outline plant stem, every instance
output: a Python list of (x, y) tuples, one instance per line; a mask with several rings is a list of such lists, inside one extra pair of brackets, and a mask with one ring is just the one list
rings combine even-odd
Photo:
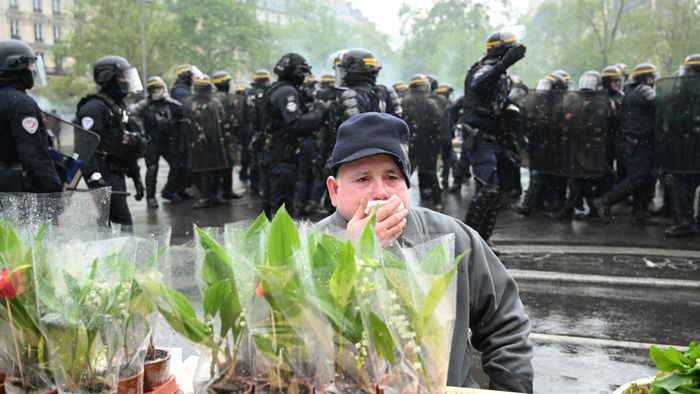
[[(276, 336), (275, 319), (274, 312), (271, 308), (270, 312), (271, 316), (272, 333), (273, 337), (273, 348), (277, 350), (277, 341)], [(279, 388), (283, 387), (282, 386), (280, 367), (281, 362), (281, 358), (280, 358), (276, 365), (277, 377), (277, 383)], [(276, 357), (280, 357), (279, 353)]]
[(19, 346), (16, 338), (11, 306), (9, 298), (5, 298), (6, 306), (8, 311), (8, 315), (10, 322), (10, 328), (17, 359), (18, 366), (20, 371), (20, 376), (22, 383), (26, 383), (25, 382), (22, 364), (22, 360), (20, 358)]

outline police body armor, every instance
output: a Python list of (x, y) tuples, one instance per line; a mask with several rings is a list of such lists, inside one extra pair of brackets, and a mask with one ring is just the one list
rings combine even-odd
[[(354, 115), (365, 112), (376, 112), (389, 113), (398, 117), (403, 117), (403, 111), (397, 94), (393, 89), (382, 85), (376, 85), (371, 87), (367, 86), (358, 86), (345, 90), (341, 95), (341, 118), (344, 120)], [(359, 95), (365, 95), (370, 99), (369, 108), (365, 108)]]
[(612, 114), (608, 92), (601, 90), (596, 91), (588, 91), (566, 92), (562, 103), (564, 115), (561, 119), (561, 170), (560, 174), (569, 177), (595, 177), (602, 176), (606, 170), (605, 164), (606, 150), (608, 143), (608, 135), (607, 130)]
[(145, 155), (147, 144), (143, 131), (142, 126), (132, 114), (125, 108), (119, 105), (107, 95), (101, 92), (84, 96), (78, 103), (77, 112), (90, 100), (95, 99), (102, 101), (110, 111), (111, 117), (117, 121), (110, 124), (100, 135), (100, 141), (95, 156), (96, 161), (102, 166), (117, 174), (136, 175), (130, 173), (137, 170), (137, 160)]
[[(262, 166), (267, 167), (280, 162), (295, 163), (300, 149), (301, 139), (284, 131), (286, 126), (281, 116), (281, 112), (286, 108), (277, 108), (273, 103), (280, 89), (286, 87), (291, 87), (299, 93), (289, 82), (283, 81), (277, 81), (269, 88), (264, 93), (262, 100), (260, 123), (261, 131), (260, 135), (254, 143), (254, 147), (261, 150), (263, 157)], [(286, 106), (297, 105), (297, 103), (292, 101), (287, 101)], [(306, 103), (301, 103), (302, 107), (306, 107)], [(299, 98), (305, 95), (299, 94)]]
[(483, 59), (473, 65), (467, 74), (465, 84), (464, 105), (467, 111), (473, 112), (477, 119), (475, 124), (469, 125), (474, 128), (478, 128), (484, 137), (489, 138), (488, 134), (497, 139), (500, 126), (500, 120), (504, 106), (506, 102), (508, 94), (508, 78), (506, 73), (502, 73), (499, 78), (495, 88), (486, 93), (476, 92), (467, 88), (473, 80), (491, 69), (497, 60), (493, 59)]
[(188, 122), (187, 140), (189, 157), (188, 165), (191, 171), (197, 172), (231, 168), (229, 156), (226, 150), (224, 135), (224, 124), (225, 111), (222, 104), (210, 93), (195, 93), (184, 100), (183, 105), (183, 111)]
[(145, 132), (151, 143), (167, 145), (170, 144), (178, 144), (180, 137), (181, 121), (174, 112), (181, 111), (181, 103), (169, 97), (159, 100), (153, 100), (147, 99), (143, 105), (137, 112), (142, 120)]
[(247, 90), (244, 97), (245, 102), (243, 108), (243, 127), (247, 127), (250, 135), (253, 150), (257, 152), (261, 152), (264, 144), (263, 126), (266, 121), (267, 117), (265, 113), (265, 107), (263, 98), (265, 91), (262, 87), (254, 86)]
[(228, 153), (230, 163), (233, 163), (238, 155), (237, 152), (237, 144), (239, 136), (239, 131), (240, 123), (236, 116), (239, 110), (243, 105), (242, 101), (243, 97), (239, 95), (232, 94), (228, 92), (219, 91), (215, 93), (215, 97), (219, 100), (223, 107), (225, 116), (222, 125), (222, 130), (227, 153)]
[(683, 76), (681, 77), (662, 78), (656, 81), (655, 124), (655, 152), (661, 173), (700, 173), (700, 104), (700, 76)]

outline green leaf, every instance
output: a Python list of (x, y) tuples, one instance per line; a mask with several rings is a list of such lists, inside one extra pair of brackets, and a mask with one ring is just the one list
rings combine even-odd
[(296, 227), (292, 219), (283, 205), (277, 212), (273, 218), (268, 236), (268, 263), (273, 266), (288, 265), (292, 264), (292, 257), (296, 251), (300, 248), (300, 238)]
[(653, 345), (650, 347), (650, 357), (658, 369), (662, 371), (667, 371), (671, 372), (675, 370), (684, 368), (689, 362), (683, 354), (673, 347), (671, 346), (665, 350), (663, 350)]
[(378, 255), (377, 251), (382, 249), (375, 235), (376, 213), (373, 213), (370, 219), (364, 229), (361, 236), (360, 241), (360, 254), (363, 258), (367, 257), (376, 258)]
[(198, 319), (195, 310), (187, 298), (176, 290), (165, 286), (162, 287), (163, 300), (169, 308), (158, 306), (160, 312), (169, 323), (174, 330), (193, 342), (198, 343), (205, 343), (210, 338), (211, 333), (208, 327)]
[(439, 275), (443, 273), (445, 269), (451, 262), (449, 260), (447, 251), (443, 244), (439, 244), (431, 249), (429, 253), (422, 260), (419, 267), (421, 272), (434, 275)]
[(198, 237), (199, 243), (204, 252), (204, 260), (201, 275), (204, 282), (210, 285), (217, 282), (223, 278), (228, 278), (233, 284), (233, 264), (230, 257), (223, 247), (208, 233), (195, 225), (195, 231)]
[(350, 297), (354, 289), (354, 284), (357, 273), (357, 269), (353, 246), (349, 242), (344, 245), (335, 270), (330, 279), (328, 286), (330, 294), (333, 298), (334, 303), (338, 309), (343, 310), (347, 308), (350, 302)]
[(685, 393), (685, 391), (679, 389), (684, 386), (691, 386), (694, 382), (695, 379), (691, 376), (686, 376), (675, 374), (673, 374), (662, 378), (654, 380), (651, 387), (652, 389), (652, 394), (659, 393), (659, 394), (672, 393)]
[(373, 312), (369, 313), (370, 334), (372, 342), (373, 343), (378, 354), (389, 362), (393, 367), (396, 363), (394, 349), (396, 348), (396, 344), (387, 326), (381, 318)]
[(224, 304), (229, 301), (232, 291), (230, 283), (227, 279), (223, 279), (210, 286), (204, 291), (203, 302), (203, 306), (205, 317), (214, 317), (221, 309)]
[(246, 238), (249, 239), (254, 238), (258, 236), (269, 229), (270, 223), (268, 219), (264, 212), (261, 212), (249, 229), (246, 232)]
[(445, 274), (438, 277), (433, 283), (426, 297), (421, 314), (421, 322), (420, 327), (415, 327), (418, 338), (421, 338), (423, 333), (423, 329), (427, 324), (438, 305), (449, 287), (456, 272), (457, 267), (455, 266)]

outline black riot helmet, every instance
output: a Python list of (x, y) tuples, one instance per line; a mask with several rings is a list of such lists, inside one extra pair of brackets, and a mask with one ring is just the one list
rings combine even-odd
[(590, 70), (583, 73), (579, 79), (578, 85), (579, 91), (593, 91), (600, 90), (602, 87), (601, 75), (598, 71)]
[(339, 61), (336, 65), (336, 85), (340, 82), (342, 86), (350, 86), (360, 82), (368, 82), (372, 84), (376, 83), (376, 79), (382, 66), (370, 51), (359, 49), (351, 49), (341, 54)]
[(395, 83), (392, 86), (395, 91), (400, 94), (401, 93), (408, 89), (408, 85), (404, 82), (403, 81), (399, 81)]
[(611, 66), (604, 67), (601, 73), (601, 80), (603, 88), (610, 91), (622, 91), (622, 85), (624, 81), (624, 77), (619, 67), (615, 65)]
[(508, 95), (508, 101), (514, 104), (519, 108), (523, 108), (526, 97), (529, 93), (529, 89), (519, 77), (514, 75), (510, 77), (510, 87)]
[(335, 81), (335, 76), (331, 74), (325, 74), (320, 77), (320, 87), (321, 89), (325, 89), (329, 87), (334, 85)]
[(416, 91), (431, 92), (431, 84), (429, 79), (427, 75), (423, 74), (416, 74), (410, 79), (409, 83), (409, 87), (411, 91)]
[(148, 95), (151, 100), (156, 101), (164, 99), (167, 95), (168, 90), (167, 85), (163, 79), (159, 76), (152, 76), (147, 79), (146, 87)]
[(42, 85), (46, 85), (46, 77), (42, 58), (36, 56), (32, 49), (23, 41), (11, 39), (12, 40), (0, 40), (0, 85), (5, 85), (10, 83), (19, 82), (26, 89), (31, 89), (35, 83)]
[(426, 76), (430, 82), (431, 90), (432, 91), (434, 92), (437, 88), (439, 84), (437, 79), (432, 75), (431, 74), (427, 74)]
[(681, 67), (681, 76), (700, 75), (700, 54), (693, 54), (688, 56), (684, 60), (683, 64)]
[(619, 69), (621, 73), (623, 78), (623, 82), (627, 80), (629, 76), (629, 70), (627, 64), (623, 63), (619, 63), (615, 65)]
[(564, 90), (568, 89), (571, 82), (571, 78), (570, 74), (566, 71), (562, 69), (558, 69), (553, 71), (550, 75), (557, 75), (561, 77), (564, 81)]
[(225, 71), (216, 71), (212, 77), (212, 81), (218, 91), (227, 92), (227, 94), (230, 90), (231, 77), (229, 73)]
[(552, 73), (547, 76), (539, 81), (535, 89), (539, 91), (558, 90), (567, 90), (567, 84), (565, 79), (559, 74)]
[(645, 84), (653, 86), (657, 77), (657, 68), (653, 64), (649, 63), (642, 63), (635, 67), (632, 73), (632, 84)]
[(435, 93), (443, 95), (448, 98), (449, 98), (454, 91), (454, 89), (452, 85), (448, 83), (442, 83), (435, 89)]
[(253, 76), (253, 81), (251, 85), (259, 87), (268, 87), (271, 83), (271, 74), (268, 70), (264, 69), (258, 69)]
[(499, 58), (499, 59), (511, 48), (519, 44), (516, 35), (512, 32), (504, 30), (500, 30), (490, 34), (487, 40), (486, 47), (488, 56)]
[(315, 90), (318, 83), (318, 79), (313, 75), (312, 74), (305, 77), (303, 84), (305, 88), (311, 90)]
[(212, 80), (210, 76), (206, 74), (202, 74), (192, 78), (193, 89), (195, 93), (212, 93), (215, 88), (213, 84)]
[(304, 57), (296, 53), (288, 53), (281, 58), (277, 63), (274, 69), (274, 73), (277, 74), (280, 80), (286, 81), (297, 87), (302, 85), (306, 76), (310, 75), (311, 71), (311, 66), (309, 65)]
[(137, 70), (124, 58), (119, 56), (110, 55), (101, 58), (96, 61), (93, 67), (93, 75), (94, 81), (104, 89), (111, 93), (124, 97), (130, 93), (134, 93), (142, 91), (143, 87)]

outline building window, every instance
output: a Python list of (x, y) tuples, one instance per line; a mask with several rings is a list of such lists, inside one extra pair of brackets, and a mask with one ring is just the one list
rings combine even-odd
[(60, 0), (52, 0), (52, 11), (54, 15), (60, 15), (61, 11)]
[(33, 11), (36, 13), (41, 13), (42, 11), (42, 0), (33, 0)]
[(55, 63), (55, 72), (58, 74), (62, 74), (63, 72), (63, 59), (60, 55), (56, 55), (54, 65)]
[(41, 23), (35, 23), (34, 26), (35, 41), (39, 42), (43, 41), (43, 27)]
[(58, 42), (60, 40), (61, 36), (61, 25), (53, 25), (53, 34), (54, 42)]
[(18, 9), (18, 1), (16, 0), (10, 0), (9, 3), (9, 8), (12, 9)]
[(11, 38), (16, 39), (20, 39), (19, 28), (19, 22), (16, 20), (11, 20)]

